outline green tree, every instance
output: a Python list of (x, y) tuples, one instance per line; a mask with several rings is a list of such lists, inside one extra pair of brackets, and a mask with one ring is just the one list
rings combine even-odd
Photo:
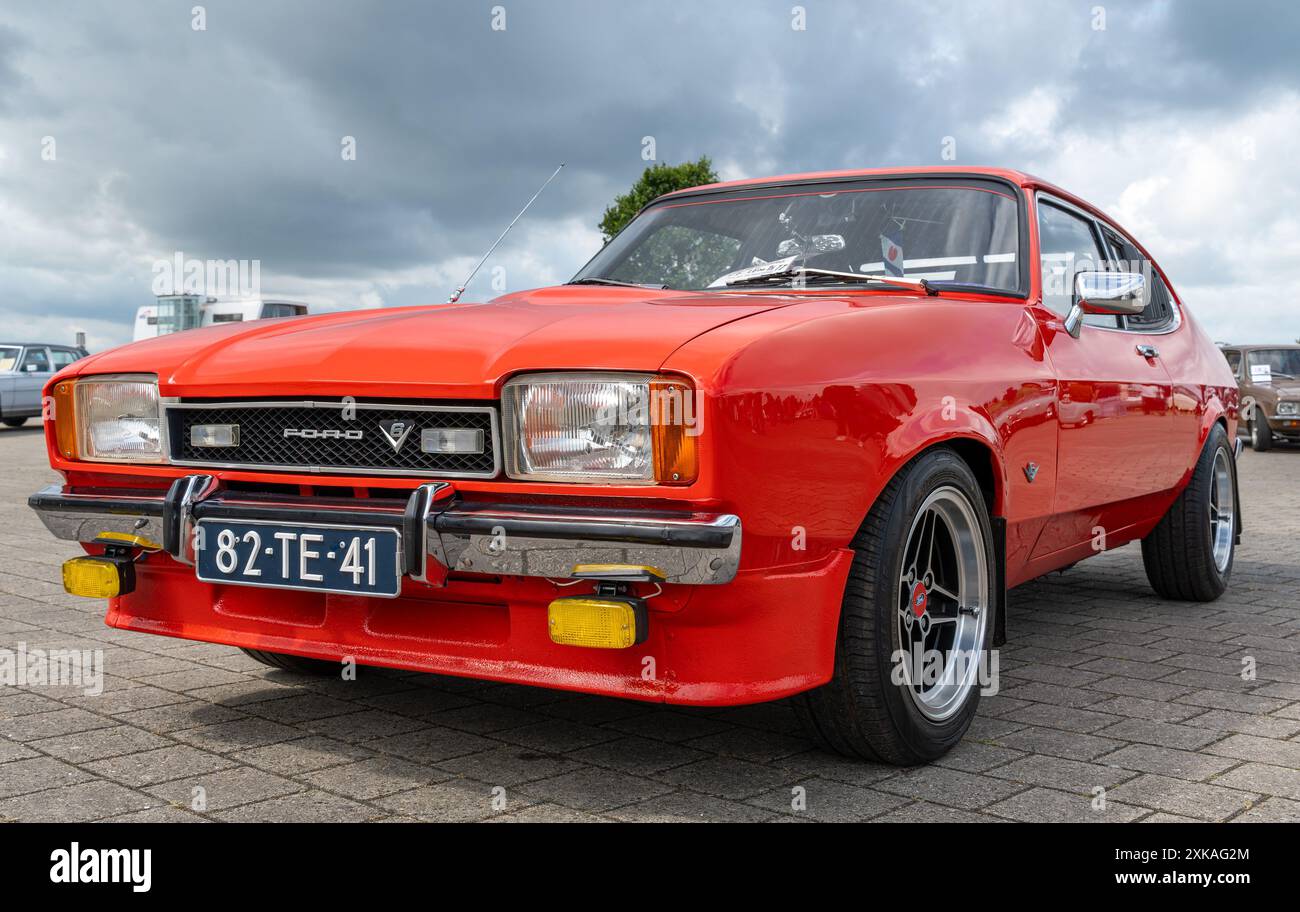
[(703, 156), (696, 161), (673, 165), (657, 163), (647, 168), (629, 191), (616, 197), (612, 205), (606, 209), (598, 226), (607, 241), (619, 232), (644, 206), (657, 197), (670, 192), (700, 185), (718, 182), (719, 178), (709, 157)]

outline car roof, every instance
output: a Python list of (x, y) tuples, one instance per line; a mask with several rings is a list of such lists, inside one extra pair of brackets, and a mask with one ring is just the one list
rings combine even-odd
[(863, 179), (897, 177), (978, 177), (1004, 180), (1021, 187), (1044, 190), (1091, 209), (1090, 205), (1061, 188), (1033, 175), (1014, 169), (988, 167), (926, 166), (843, 170), (800, 173), (715, 183), (688, 188), (666, 194), (657, 199), (665, 199), (678, 196), (771, 185), (778, 185), (832, 180)]
[(965, 166), (924, 166), (842, 170), (800, 173), (723, 182), (686, 188), (663, 195), (652, 201), (650, 205), (669, 199), (741, 189), (760, 187), (858, 179), (941, 177), (945, 178), (962, 177), (989, 179), (1005, 181), (1023, 189), (1044, 192), (1070, 203), (1117, 228), (1149, 256), (1149, 252), (1118, 221), (1090, 202), (1048, 181), (1023, 171), (1008, 168)]
[(33, 342), (10, 342), (0, 341), (0, 347), (44, 347), (62, 349), (77, 351), (83, 351), (81, 347), (74, 344), (61, 343)]

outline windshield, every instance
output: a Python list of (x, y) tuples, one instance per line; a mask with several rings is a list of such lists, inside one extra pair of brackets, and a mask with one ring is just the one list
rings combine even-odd
[(0, 347), (0, 372), (7, 371), (11, 371), (15, 369), (20, 349), (13, 347)]
[[(750, 188), (716, 196), (662, 203), (644, 211), (577, 275), (573, 281), (600, 280), (684, 289), (723, 288), (752, 275), (803, 266), (853, 275), (909, 278), (1016, 293), (1020, 288), (1018, 204), (1011, 192), (1001, 183), (973, 180), (958, 183), (930, 182), (908, 185), (868, 182), (802, 185), (797, 188)], [(840, 283), (853, 284), (853, 277), (842, 277)], [(800, 281), (792, 275), (784, 284)]]
[(1248, 363), (1252, 368), (1267, 365), (1271, 375), (1282, 375), (1290, 379), (1300, 378), (1300, 349), (1276, 349), (1272, 350), (1259, 350), (1248, 352)]

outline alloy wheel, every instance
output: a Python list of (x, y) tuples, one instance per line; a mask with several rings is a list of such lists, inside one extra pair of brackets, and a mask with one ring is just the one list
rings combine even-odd
[[(969, 690), (978, 680), (980, 655), (989, 613), (988, 596), (989, 561), (979, 521), (967, 497), (955, 487), (943, 486), (930, 493), (917, 512), (908, 534), (899, 581), (897, 624), (898, 644), (906, 654), (904, 686), (920, 713), (937, 723), (953, 715), (963, 704)], [(931, 661), (938, 655), (937, 675), (917, 675), (919, 656)]]
[(1235, 496), (1229, 452), (1221, 447), (1216, 451), (1212, 473), (1209, 509), (1210, 517), (1210, 530), (1213, 558), (1220, 573), (1225, 572), (1230, 562), (1235, 540)]

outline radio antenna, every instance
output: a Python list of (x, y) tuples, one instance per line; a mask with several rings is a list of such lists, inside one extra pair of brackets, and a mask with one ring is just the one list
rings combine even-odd
[(456, 303), (476, 274), (510, 231), (566, 164), (562, 162), (509, 224), (480, 260), (463, 283), (455, 289), (446, 303)]

